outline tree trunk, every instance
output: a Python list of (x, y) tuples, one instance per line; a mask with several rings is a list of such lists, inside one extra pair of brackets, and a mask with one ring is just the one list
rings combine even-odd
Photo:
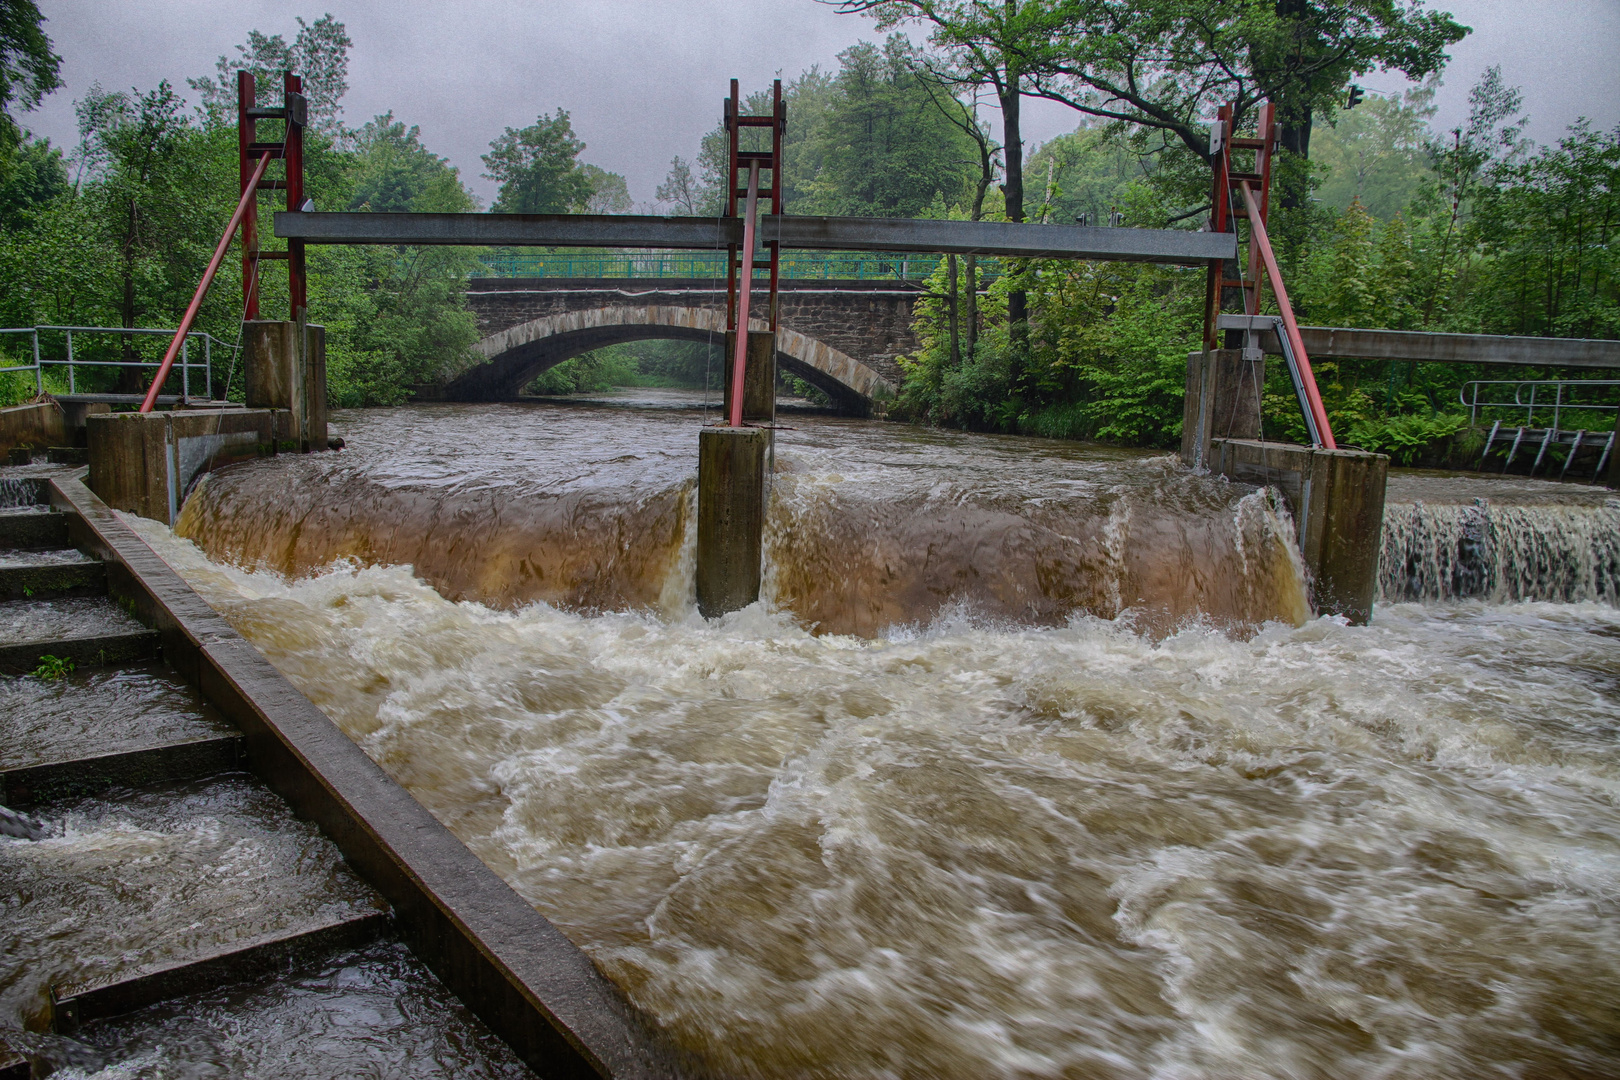
[[(122, 292), (120, 305), (121, 325), (126, 328), (133, 328), (136, 323), (135, 267), (132, 258), (125, 256), (122, 268)], [(140, 367), (124, 366), (118, 369), (116, 393), (143, 393), (144, 388)], [(134, 335), (122, 335), (120, 359), (127, 365), (139, 359), (134, 347)]]
[(962, 357), (960, 346), (957, 256), (950, 253), (947, 257), (948, 287), (948, 303), (950, 363), (953, 368), (960, 368)]
[[(1006, 215), (1011, 222), (1024, 222), (1024, 187), (1020, 116), (1021, 94), (1021, 74), (1010, 64), (1006, 71), (1006, 78), (998, 89), (1003, 118), (1003, 150), (1005, 157), (1005, 179), (1004, 186)], [(1028, 349), (1028, 326), (1027, 293), (1020, 288), (1008, 293), (1008, 326), (1012, 368), (1015, 386), (1022, 382)]]

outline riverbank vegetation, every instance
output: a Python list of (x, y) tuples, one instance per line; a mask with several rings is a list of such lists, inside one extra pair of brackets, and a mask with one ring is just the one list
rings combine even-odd
[[(959, 0), (848, 0), (840, 9), (873, 18), (882, 39), (845, 49), (833, 71), (812, 67), (787, 80), (786, 211), (1198, 229), (1208, 213), (1208, 116), (1230, 99), (1250, 128), (1263, 98), (1278, 102), (1283, 138), (1271, 227), (1298, 315), (1308, 325), (1620, 338), (1614, 232), (1620, 220), (1620, 133), (1576, 123), (1555, 146), (1531, 145), (1518, 91), (1494, 68), (1472, 90), (1469, 120), (1455, 131), (1434, 131), (1434, 97), (1450, 46), (1466, 31), (1445, 13), (1366, 2), (1235, 5), (1210, 13), (1183, 0), (1146, 0), (1106, 26), (1087, 22), (1092, 7), (1019, 0), (992, 8)], [(17, 118), (56, 86), (56, 63), (34, 14), (0, 63), (0, 319), (6, 325), (174, 326), (236, 198), (235, 73), (254, 71), (263, 105), (279, 102), (281, 70), (301, 71), (311, 103), (307, 192), (321, 209), (465, 211), (480, 207), (455, 167), (426, 147), (408, 118), (386, 113), (352, 128), (343, 119), (350, 40), (330, 14), (284, 36), (254, 32), (209, 74), (128, 92), (94, 87), (78, 99), (79, 143), (61, 148), (27, 135)], [(1186, 355), (1201, 336), (1204, 272), (1163, 266), (942, 259), (916, 312), (919, 342), (891, 415), (968, 428), (1164, 447), (1178, 442)], [(310, 308), (327, 327), (331, 399), (340, 405), (392, 404), (465, 368), (479, 332), (464, 292), (486, 253), (458, 248), (317, 248), (310, 250)], [(1321, 361), (1316, 372), (1340, 439), (1417, 460), (1458, 439), (1457, 389), (1465, 380), (1515, 374), (1456, 366)], [(593, 165), (565, 107), (493, 136), (483, 167), (498, 188), (491, 210), (627, 212), (635, 206), (623, 177)], [(619, 346), (565, 363), (536, 380), (535, 393), (594, 391), (613, 384), (703, 386), (714, 364), (703, 346), (662, 342)], [(720, 210), (726, 137), (717, 123), (656, 189), (660, 212), (703, 216)], [(241, 265), (231, 257), (210, 294), (198, 325), (227, 345), (214, 353), (216, 385), (240, 396)], [(1072, 108), (1076, 130), (1024, 151), (1018, 105), (1034, 96)], [(1261, 396), (1268, 435), (1301, 437), (1293, 395), (1279, 369)], [(1409, 90), (1344, 108), (1352, 81), (1377, 70), (1410, 78)], [(75, 339), (79, 356), (149, 357), (160, 341)], [(273, 262), (260, 285), (266, 314), (286, 311), (285, 276)], [(768, 94), (754, 91), (744, 108), (767, 112)], [(270, 236), (271, 199), (262, 199), (261, 238)], [(12, 399), (33, 391), (16, 379)], [(142, 378), (125, 368), (124, 389)]]

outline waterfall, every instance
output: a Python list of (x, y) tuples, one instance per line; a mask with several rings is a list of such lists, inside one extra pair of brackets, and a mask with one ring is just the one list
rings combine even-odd
[(1385, 509), (1378, 599), (1383, 602), (1428, 601), (1471, 598), (1500, 603), (1527, 600), (1620, 602), (1620, 499), (1611, 498), (1603, 505), (1494, 505), (1481, 498), (1470, 504), (1428, 505), (1421, 501), (1389, 504)]

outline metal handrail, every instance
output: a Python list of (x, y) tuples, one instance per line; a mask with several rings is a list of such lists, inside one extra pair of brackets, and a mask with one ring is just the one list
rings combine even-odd
[[(31, 336), (33, 363), (0, 367), (0, 373), (34, 370), (36, 377), (36, 392), (43, 392), (43, 370), (45, 366), (66, 367), (68, 371), (68, 394), (77, 393), (76, 376), (78, 368), (115, 367), (151, 367), (161, 365), (161, 360), (82, 360), (75, 355), (73, 334), (145, 335), (174, 337), (176, 330), (169, 328), (134, 327), (102, 327), (71, 325), (43, 324), (31, 327), (0, 328), (0, 334), (27, 334)], [(206, 397), (212, 399), (212, 349), (215, 345), (238, 351), (241, 345), (223, 341), (204, 331), (191, 330), (186, 333), (177, 365), (182, 375), (182, 398), (190, 398), (190, 376), (193, 369), (201, 368), (204, 376)], [(65, 335), (66, 355), (64, 359), (54, 359), (41, 354), (39, 339), (40, 332), (59, 332)], [(200, 362), (189, 361), (189, 342), (193, 339), (202, 339), (204, 356)]]
[[(1557, 430), (1560, 426), (1561, 413), (1565, 410), (1620, 412), (1620, 405), (1590, 404), (1565, 400), (1565, 389), (1573, 387), (1595, 387), (1620, 388), (1620, 380), (1472, 380), (1459, 387), (1459, 403), (1470, 408), (1470, 425), (1477, 425), (1479, 410), (1486, 408), (1521, 409), (1526, 411), (1525, 426), (1533, 425), (1535, 410), (1551, 408), (1553, 412), (1552, 429)], [(1513, 401), (1483, 401), (1479, 400), (1480, 388), (1490, 386), (1513, 386)], [(1549, 388), (1554, 391), (1552, 402), (1536, 400), (1538, 392)], [(1528, 387), (1529, 400), (1525, 400), (1525, 392)]]

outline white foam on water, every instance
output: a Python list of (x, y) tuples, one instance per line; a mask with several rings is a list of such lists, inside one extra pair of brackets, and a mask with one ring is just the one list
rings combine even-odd
[(157, 524), (127, 520), (373, 757), (600, 964), (630, 995), (722, 1075), (817, 1076), (1380, 1077), (1605, 1074), (1620, 1047), (1620, 614), (1603, 603), (1383, 604), (1369, 628), (1325, 618), (1237, 637), (1194, 619), (1173, 632), (1137, 633), (1130, 616), (1030, 629), (979, 618), (964, 604), (883, 637), (815, 636), (763, 603), (708, 623), (689, 612), (581, 615), (537, 604), (511, 612), (445, 600), (402, 567), (339, 566), (297, 581), (216, 564)]

